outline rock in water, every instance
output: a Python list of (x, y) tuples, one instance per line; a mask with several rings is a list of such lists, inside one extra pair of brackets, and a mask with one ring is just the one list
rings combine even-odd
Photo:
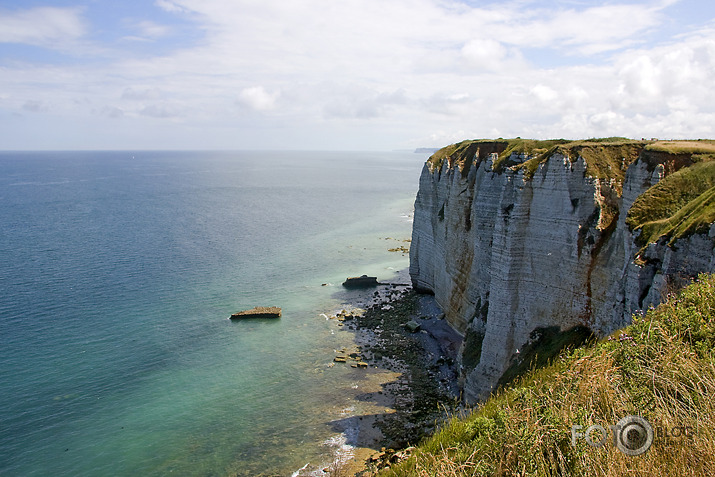
[(277, 318), (281, 317), (282, 313), (281, 308), (277, 307), (254, 307), (253, 309), (238, 312), (231, 315), (230, 319), (234, 320), (235, 319), (258, 318)]
[(373, 287), (378, 285), (377, 277), (368, 277), (367, 275), (363, 275), (359, 277), (348, 277), (342, 285), (347, 288), (364, 288)]

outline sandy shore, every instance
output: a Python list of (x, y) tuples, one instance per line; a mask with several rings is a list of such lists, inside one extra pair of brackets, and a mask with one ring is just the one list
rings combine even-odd
[[(354, 334), (355, 350), (338, 350), (335, 358), (346, 358), (346, 362), (337, 364), (363, 368), (365, 375), (361, 385), (361, 413), (332, 423), (335, 429), (345, 434), (345, 450), (333, 465), (323, 470), (323, 475), (368, 476), (378, 467), (399, 459), (391, 451), (407, 448), (434, 431), (435, 423), (444, 417), (445, 411), (453, 410), (459, 396), (455, 359), (463, 338), (448, 325), (432, 296), (414, 294), (409, 283), (407, 271), (402, 271), (390, 284), (359, 291), (339, 292), (345, 305), (345, 313), (340, 312), (335, 317), (338, 325)], [(409, 320), (420, 324), (418, 332), (411, 332), (404, 326)]]

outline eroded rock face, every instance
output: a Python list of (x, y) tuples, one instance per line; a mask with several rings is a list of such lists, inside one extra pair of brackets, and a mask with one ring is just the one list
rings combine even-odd
[[(433, 293), (452, 326), (465, 335), (461, 372), (466, 400), (473, 402), (487, 397), (535, 328), (557, 326), (564, 330), (582, 324), (601, 337), (627, 324), (634, 311), (659, 303), (676, 282), (715, 270), (713, 251), (715, 230), (678, 241), (672, 248), (663, 243), (650, 245), (635, 264), (634, 259), (639, 250), (625, 222), (626, 213), (637, 197), (663, 177), (667, 167), (641, 155), (635, 162), (624, 162), (620, 179), (590, 177), (586, 159), (556, 153), (540, 164), (531, 178), (526, 168), (508, 167), (497, 173), (494, 169), (495, 154), (485, 158), (470, 150), (471, 157), (444, 160), (441, 165), (425, 164), (416, 200), (410, 259), (410, 273), (415, 289)], [(517, 164), (530, 158), (523, 155), (510, 158), (510, 164)]]

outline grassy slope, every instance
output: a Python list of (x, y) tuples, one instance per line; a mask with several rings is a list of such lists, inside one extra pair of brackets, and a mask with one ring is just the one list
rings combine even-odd
[(643, 230), (637, 240), (640, 247), (656, 241), (663, 235), (669, 236), (672, 242), (690, 233), (706, 231), (709, 226), (715, 219), (715, 161), (698, 163), (669, 175), (639, 197), (628, 212), (627, 225), (633, 230)]
[[(554, 475), (637, 475), (662, 476), (709, 475), (715, 464), (715, 277), (702, 275), (697, 282), (643, 316), (636, 316), (632, 325), (598, 343), (561, 356), (549, 366), (531, 372), (500, 392), (466, 417), (455, 417), (430, 439), (419, 446), (412, 458), (380, 475), (393, 476)], [(609, 442), (602, 448), (589, 447), (582, 438), (574, 448), (571, 442), (571, 426), (598, 424), (606, 428), (627, 415), (643, 415), (657, 430), (652, 447), (644, 455), (633, 457), (625, 456)], [(664, 437), (662, 429), (672, 430), (684, 426), (693, 429), (690, 437)]]

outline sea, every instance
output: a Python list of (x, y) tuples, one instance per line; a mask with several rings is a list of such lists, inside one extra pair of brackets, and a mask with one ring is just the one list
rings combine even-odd
[[(0, 476), (224, 476), (297, 475), (297, 470), (330, 464), (336, 445), (345, 444), (335, 423), (349, 413), (359, 413), (359, 379), (354, 368), (331, 365), (336, 350), (350, 345), (354, 335), (325, 318), (351, 300), (351, 292), (340, 285), (347, 276), (367, 274), (389, 282), (408, 266), (408, 256), (388, 249), (409, 245), (414, 200), (426, 155), (409, 152), (307, 152), (84, 151), (78, 152), (0, 152)], [(256, 306), (281, 306), (281, 319), (230, 321), (231, 313)]]

